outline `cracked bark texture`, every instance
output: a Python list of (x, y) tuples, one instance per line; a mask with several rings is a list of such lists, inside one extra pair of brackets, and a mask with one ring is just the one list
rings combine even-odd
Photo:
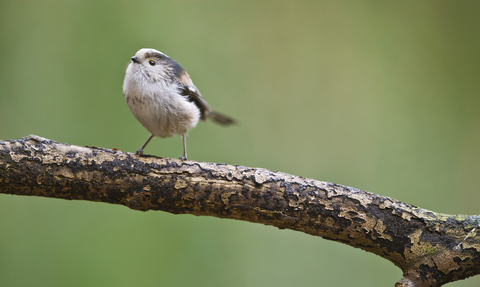
[(107, 149), (63, 144), (34, 135), (16, 140), (0, 141), (0, 193), (104, 202), (124, 205), (135, 210), (160, 210), (176, 214), (188, 214), (228, 218), (271, 225), (283, 229), (290, 229), (336, 241), (376, 254), (392, 262), (403, 271), (404, 277), (394, 286), (441, 286), (446, 283), (466, 278), (480, 273), (480, 237), (478, 232), (480, 216), (449, 215), (432, 212), (386, 197), (349, 187), (258, 168), (144, 156)]

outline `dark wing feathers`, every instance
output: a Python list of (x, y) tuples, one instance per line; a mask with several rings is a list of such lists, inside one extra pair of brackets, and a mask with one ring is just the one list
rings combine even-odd
[(191, 80), (191, 79), (187, 72), (181, 68), (181, 66), (177, 63), (174, 67), (175, 73), (177, 77), (178, 81), (180, 85), (180, 94), (188, 99), (188, 101), (192, 102), (200, 109), (201, 113), (201, 120), (205, 121), (208, 116), (214, 121), (218, 123), (223, 125), (227, 125), (234, 124), (236, 121), (229, 117), (213, 111), (207, 102), (203, 98), (200, 93)]
[(181, 84), (181, 87), (180, 94), (188, 99), (188, 101), (192, 102), (200, 109), (201, 115), (201, 120), (205, 121), (207, 116), (212, 110), (208, 103), (204, 100), (196, 87), (192, 85), (188, 85)]

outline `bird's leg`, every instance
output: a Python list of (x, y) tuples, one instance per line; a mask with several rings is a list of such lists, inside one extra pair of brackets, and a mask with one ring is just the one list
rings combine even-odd
[(147, 140), (142, 146), (139, 150), (136, 151), (136, 154), (139, 155), (143, 155), (143, 151), (146, 146), (153, 137), (153, 134), (151, 134), (149, 138)]
[(186, 139), (186, 134), (182, 134), (183, 142), (184, 152), (183, 156), (180, 156), (180, 159), (183, 160), (187, 160), (187, 154)]

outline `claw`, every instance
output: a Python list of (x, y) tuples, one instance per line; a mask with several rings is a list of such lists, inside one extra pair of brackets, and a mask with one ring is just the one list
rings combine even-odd
[(146, 146), (153, 137), (153, 134), (151, 134), (149, 138), (147, 140), (142, 146), (139, 150), (136, 151), (136, 154), (139, 155), (143, 155), (143, 151)]

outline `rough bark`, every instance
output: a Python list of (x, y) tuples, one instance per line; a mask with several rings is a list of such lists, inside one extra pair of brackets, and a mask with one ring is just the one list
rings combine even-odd
[(18, 140), (0, 141), (0, 193), (105, 202), (124, 205), (135, 210), (160, 210), (178, 214), (188, 214), (221, 217), (272, 225), (282, 229), (288, 228), (350, 245), (378, 255), (392, 262), (403, 271), (404, 277), (394, 286), (440, 286), (446, 283), (466, 278), (480, 273), (480, 237), (477, 232), (480, 222), (480, 216), (449, 215), (432, 212), (386, 197), (340, 185), (257, 168), (144, 156), (107, 149), (63, 144), (36, 136), (30, 136)]

